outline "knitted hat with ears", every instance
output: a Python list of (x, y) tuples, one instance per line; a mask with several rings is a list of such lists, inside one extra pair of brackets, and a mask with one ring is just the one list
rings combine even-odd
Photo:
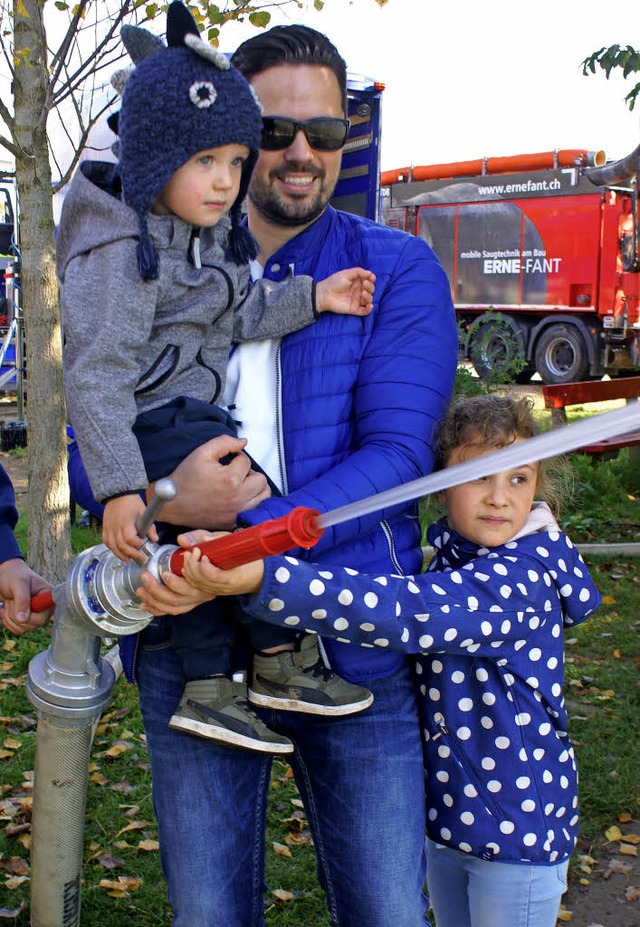
[(139, 215), (140, 237), (137, 249), (138, 266), (141, 277), (148, 281), (158, 277), (158, 253), (149, 237), (148, 216), (151, 208), (174, 173), (198, 152), (231, 144), (247, 145), (251, 154), (243, 166), (239, 193), (229, 212), (231, 222), (229, 257), (240, 265), (257, 255), (257, 247), (249, 232), (241, 223), (241, 208), (257, 156), (262, 129), (259, 103), (247, 82), (219, 51), (201, 40), (196, 23), (186, 6), (177, 0), (169, 4), (167, 16), (167, 48), (162, 43), (143, 58), (127, 76), (117, 126), (120, 141), (118, 169), (122, 182), (124, 200)]

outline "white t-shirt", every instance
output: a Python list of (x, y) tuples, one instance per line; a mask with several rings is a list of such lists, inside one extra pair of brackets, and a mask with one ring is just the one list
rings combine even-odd
[[(240, 344), (233, 352), (229, 361), (225, 389), (221, 402), (238, 424), (238, 436), (249, 439), (245, 450), (265, 471), (281, 491), (285, 493), (278, 461), (276, 409), (279, 403), (277, 376), (277, 355), (280, 339)], [(257, 261), (251, 261), (251, 273), (254, 280), (262, 278), (263, 268)]]

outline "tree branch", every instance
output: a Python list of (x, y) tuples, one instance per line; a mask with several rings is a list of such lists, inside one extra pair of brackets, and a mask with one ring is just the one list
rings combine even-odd
[(0, 99), (0, 118), (6, 125), (9, 130), (11, 135), (14, 136), (14, 119), (10, 112), (6, 106), (2, 99)]
[(0, 147), (4, 148), (11, 153), (14, 158), (17, 159), (23, 155), (23, 153), (19, 147), (11, 140), (0, 134)]
[[(107, 32), (88, 57), (82, 59), (80, 64), (73, 73), (69, 74), (62, 85), (56, 89), (53, 79), (50, 83), (52, 106), (56, 106), (71, 93), (75, 92), (79, 86), (95, 68), (95, 62), (99, 61), (108, 46), (114, 39), (119, 26), (130, 11), (130, 3), (124, 3), (114, 18), (109, 20), (111, 24)], [(56, 80), (60, 79), (60, 74), (66, 62), (61, 61), (56, 73)], [(77, 33), (75, 39), (77, 40)]]

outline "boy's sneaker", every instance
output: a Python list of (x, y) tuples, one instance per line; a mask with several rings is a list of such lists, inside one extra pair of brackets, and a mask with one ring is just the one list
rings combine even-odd
[(293, 744), (289, 739), (269, 729), (250, 708), (247, 699), (247, 685), (221, 676), (189, 681), (186, 685), (181, 701), (169, 724), (170, 729), (178, 730), (232, 746), (265, 753), (283, 754), (293, 752)]
[(288, 711), (295, 711), (317, 715), (338, 716), (356, 713), (368, 707), (373, 701), (373, 694), (366, 688), (346, 682), (327, 668), (319, 652), (317, 634), (306, 634), (296, 643), (296, 649), (266, 656), (255, 653), (253, 660), (253, 677), (249, 692), (249, 700), (255, 705)]

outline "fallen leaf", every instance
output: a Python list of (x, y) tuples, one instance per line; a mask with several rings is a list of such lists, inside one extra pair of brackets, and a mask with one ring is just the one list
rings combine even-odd
[(597, 860), (591, 856), (586, 854), (584, 855), (580, 855), (578, 858), (582, 866), (592, 867), (597, 864)]
[(292, 858), (292, 853), (288, 847), (275, 841), (272, 845), (275, 853), (280, 856)]
[(96, 771), (90, 776), (90, 781), (98, 785), (103, 786), (107, 784), (109, 780), (107, 778), (102, 772)]
[(573, 916), (573, 912), (565, 908), (561, 905), (560, 911), (557, 916), (557, 920), (561, 922), (568, 922), (572, 920)]
[(99, 886), (106, 889), (109, 895), (117, 898), (121, 897), (131, 891), (137, 890), (142, 885), (142, 880), (136, 877), (119, 876), (117, 881), (106, 880), (106, 879), (100, 881)]
[(631, 864), (625, 863), (617, 859), (613, 859), (609, 861), (607, 869), (603, 874), (603, 879), (608, 880), (612, 874), (616, 873), (619, 874), (628, 874), (632, 868)]
[(116, 758), (128, 751), (132, 749), (134, 745), (132, 743), (124, 741), (117, 741), (107, 750), (106, 750), (104, 755), (110, 758)]
[(100, 853), (97, 858), (99, 865), (107, 869), (118, 869), (123, 868), (125, 864), (123, 859), (119, 858), (107, 853)]
[(605, 831), (605, 836), (608, 842), (613, 842), (621, 839), (622, 833), (620, 829), (615, 825), (613, 825)]
[(626, 888), (625, 893), (625, 897), (627, 901), (636, 901), (640, 900), (640, 886), (635, 885), (631, 885)]
[(631, 821), (632, 819), (632, 815), (628, 812), (622, 812), (622, 813), (618, 815), (618, 820), (622, 823), (627, 823)]
[(271, 892), (278, 900), (287, 902), (292, 900), (294, 896), (292, 893), (281, 889), (276, 889)]
[(129, 783), (125, 781), (121, 781), (110, 785), (110, 789), (117, 792), (127, 793), (135, 791), (135, 787)]
[(293, 833), (289, 834), (284, 838), (287, 845), (292, 846), (298, 846), (307, 845), (312, 842), (312, 838), (310, 832), (303, 832), (301, 833)]
[(640, 835), (633, 833), (629, 834), (624, 834), (621, 839), (623, 843), (636, 844), (640, 844)]
[(115, 836), (118, 837), (127, 832), (134, 830), (141, 830), (148, 826), (147, 821), (132, 821), (118, 832)]
[(148, 838), (138, 843), (138, 849), (149, 852), (159, 850), (159, 843), (157, 840)]
[(26, 902), (22, 901), (18, 908), (12, 910), (5, 908), (0, 908), (0, 918), (16, 919), (26, 906)]
[(26, 881), (28, 881), (29, 876), (11, 876), (4, 882), (4, 887), (11, 891), (16, 889)]
[(29, 865), (27, 861), (19, 857), (13, 857), (9, 859), (2, 859), (0, 862), (0, 868), (5, 872), (11, 875), (21, 876), (27, 876), (30, 871)]
[(626, 855), (637, 857), (638, 855), (638, 850), (636, 846), (632, 846), (625, 843), (621, 843), (618, 849), (621, 854)]

